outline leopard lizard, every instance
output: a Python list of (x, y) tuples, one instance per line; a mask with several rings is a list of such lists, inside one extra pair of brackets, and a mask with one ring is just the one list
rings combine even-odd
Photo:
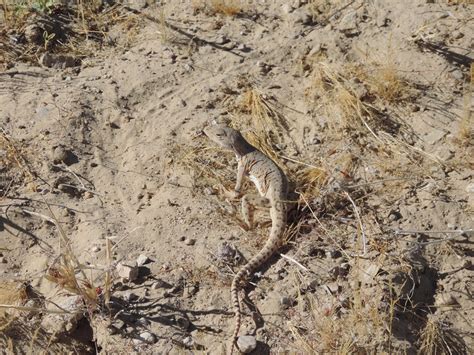
[(225, 149), (229, 149), (235, 153), (238, 164), (236, 183), (234, 191), (229, 193), (232, 197), (237, 198), (241, 196), (241, 189), (244, 176), (248, 176), (257, 188), (259, 194), (247, 194), (241, 197), (242, 213), (247, 228), (253, 228), (253, 214), (255, 206), (266, 207), (270, 209), (270, 215), (272, 224), (269, 237), (262, 249), (243, 266), (234, 277), (231, 286), (231, 298), (234, 311), (235, 324), (230, 351), (232, 353), (237, 341), (241, 323), (242, 314), (238, 292), (245, 277), (253, 272), (270, 258), (281, 246), (287, 220), (286, 202), (288, 193), (288, 183), (287, 178), (281, 169), (268, 157), (245, 140), (241, 133), (223, 124), (217, 124), (205, 128), (204, 132), (207, 137)]

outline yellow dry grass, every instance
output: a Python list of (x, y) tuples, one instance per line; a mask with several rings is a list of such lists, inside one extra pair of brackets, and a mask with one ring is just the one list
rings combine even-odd
[(244, 5), (244, 1), (240, 0), (212, 0), (208, 1), (204, 0), (193, 0), (192, 5), (195, 10), (204, 10), (211, 14), (222, 14), (226, 16), (233, 16), (237, 15), (243, 11)]
[(432, 317), (429, 317), (424, 328), (422, 330), (420, 336), (421, 345), (418, 350), (418, 354), (428, 355), (447, 354), (463, 354), (467, 350), (456, 334), (450, 329)]
[(15, 184), (30, 185), (31, 189), (35, 190), (36, 188), (34, 184), (35, 176), (28, 162), (28, 157), (27, 152), (21, 145), (5, 132), (5, 130), (0, 128), (0, 165), (6, 172), (5, 177), (10, 179), (8, 188), (4, 191), (3, 195), (6, 195), (9, 189)]
[[(2, 10), (3, 20), (0, 24), (0, 68), (7, 68), (17, 61), (22, 61), (37, 64), (39, 58), (44, 51), (71, 55), (80, 58), (96, 55), (98, 48), (111, 42), (107, 34), (112, 27), (118, 26), (124, 35), (124, 45), (129, 46), (138, 33), (138, 29), (142, 22), (138, 15), (125, 10), (125, 6), (115, 5), (106, 8), (101, 0), (84, 1), (77, 0), (70, 3), (67, 8), (51, 1), (37, 1), (29, 0), (17, 3), (4, 0), (0, 0), (0, 6)], [(61, 17), (67, 24), (67, 30), (72, 30), (65, 39), (58, 40), (54, 33), (49, 33), (45, 31), (42, 35), (43, 40), (41, 44), (30, 43), (14, 44), (6, 33), (19, 36), (23, 35), (27, 24), (32, 23), (50, 22), (56, 17)]]
[[(362, 288), (351, 290), (352, 300), (346, 302), (344, 312), (339, 311), (340, 304), (336, 296), (319, 297), (312, 293), (299, 294), (298, 302), (306, 311), (301, 312), (292, 320), (287, 323), (295, 341), (295, 348), (305, 353), (326, 353), (351, 354), (359, 351), (370, 352), (382, 348), (385, 330), (389, 328), (390, 316), (394, 311), (393, 307), (386, 312), (382, 311), (382, 288), (378, 287), (374, 295), (373, 290), (367, 291)], [(295, 277), (300, 288), (304, 284), (303, 277)]]

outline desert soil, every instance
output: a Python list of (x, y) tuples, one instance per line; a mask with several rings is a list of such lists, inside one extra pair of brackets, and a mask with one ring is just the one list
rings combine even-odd
[[(261, 223), (254, 231), (244, 231), (231, 211), (238, 210), (239, 201), (225, 201), (218, 184), (231, 188), (235, 180), (236, 160), (204, 137), (200, 130), (215, 122), (228, 122), (273, 156), (291, 178), (294, 193), (287, 244), (248, 281), (243, 302), (244, 321), (240, 333), (255, 337), (258, 346), (252, 353), (472, 353), (474, 312), (472, 280), (474, 194), (472, 116), (473, 5), (452, 1), (274, 1), (241, 2), (236, 12), (218, 6), (220, 1), (132, 2), (120, 13), (133, 19), (127, 27), (122, 23), (108, 28), (106, 45), (67, 64), (16, 60), (5, 65), (0, 75), (0, 197), (0, 290), (2, 309), (0, 335), (5, 352), (24, 353), (73, 351), (81, 353), (225, 353), (234, 324), (229, 290), (233, 273), (262, 246), (268, 233), (268, 215), (263, 211), (257, 215)], [(74, 287), (67, 287), (58, 275), (67, 255), (73, 254), (80, 289), (94, 290), (93, 303)], [(106, 304), (104, 293), (110, 283), (110, 302)], [(14, 289), (25, 293), (21, 298), (12, 296)], [(53, 314), (46, 310), (65, 310), (70, 313)], [(113, 280), (106, 284), (106, 270)]]

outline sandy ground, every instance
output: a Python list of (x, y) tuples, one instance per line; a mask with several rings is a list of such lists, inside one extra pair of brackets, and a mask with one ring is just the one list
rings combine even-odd
[[(58, 69), (18, 62), (0, 74), (0, 120), (4, 142), (1, 148), (0, 280), (22, 283), (48, 301), (71, 295), (44, 277), (63, 249), (59, 249), (58, 223), (67, 236), (72, 250), (82, 265), (90, 265), (85, 276), (103, 289), (106, 266), (106, 240), (112, 241), (112, 306), (82, 312), (64, 329), (52, 329), (61, 322), (48, 313), (23, 312), (20, 319), (43, 327), (46, 338), (80, 352), (123, 352), (174, 353), (196, 350), (217, 354), (225, 352), (233, 326), (229, 287), (239, 262), (222, 256), (228, 242), (247, 259), (261, 248), (269, 231), (266, 225), (245, 233), (234, 219), (222, 212), (230, 207), (214, 186), (219, 182), (231, 187), (235, 180), (235, 161), (200, 134), (202, 128), (214, 120), (230, 122), (246, 135), (268, 133), (276, 155), (300, 194), (290, 222), (300, 225), (281, 252), (292, 260), (276, 256), (251, 279), (241, 333), (257, 337), (255, 354), (294, 351), (302, 353), (347, 352), (468, 353), (473, 346), (472, 237), (474, 200), (472, 122), (473, 5), (457, 5), (446, 1), (338, 2), (255, 2), (245, 5), (237, 16), (212, 13), (198, 2), (179, 2), (133, 6), (139, 19), (132, 37), (115, 27), (109, 33), (116, 43), (83, 60), (79, 67)], [(259, 127), (249, 96), (255, 93), (267, 106), (274, 126)], [(122, 279), (117, 262), (133, 266), (140, 255), (148, 257), (133, 283)], [(301, 184), (303, 171), (324, 171), (311, 190)], [(31, 343), (14, 337), (20, 333), (6, 332), (17, 352), (26, 352)], [(57, 223), (44, 220), (54, 215)]]

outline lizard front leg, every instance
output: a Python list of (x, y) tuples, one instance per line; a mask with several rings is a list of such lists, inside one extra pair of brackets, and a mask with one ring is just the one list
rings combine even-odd
[(245, 173), (245, 169), (246, 171), (245, 165), (241, 159), (238, 159), (238, 167), (237, 172), (236, 183), (235, 187), (233, 191), (230, 191), (224, 188), (224, 195), (228, 198), (233, 200), (238, 199), (241, 195), (241, 191), (243, 180)]

